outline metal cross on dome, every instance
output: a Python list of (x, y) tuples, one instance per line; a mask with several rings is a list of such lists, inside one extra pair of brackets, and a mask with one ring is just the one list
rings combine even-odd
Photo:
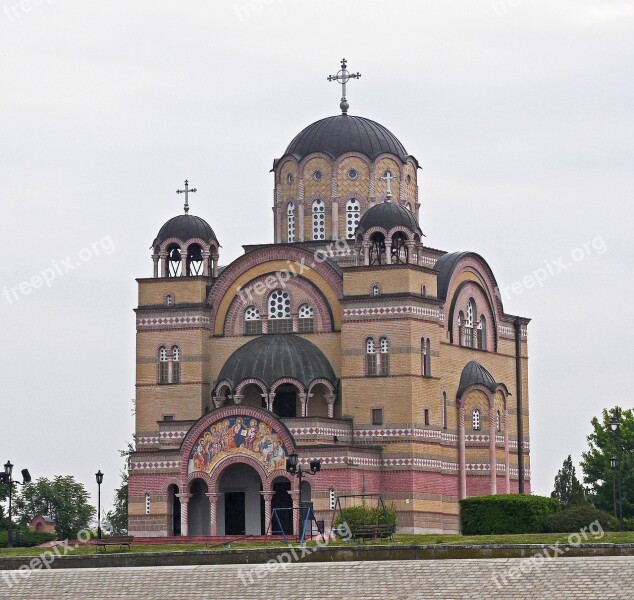
[(189, 189), (188, 179), (187, 181), (186, 179), (184, 183), (185, 185), (185, 189), (183, 190), (177, 190), (176, 193), (179, 194), (184, 193), (185, 195), (185, 200), (184, 209), (186, 215), (189, 211), (189, 209), (188, 194), (197, 192), (196, 188)]
[(344, 57), (341, 62), (341, 68), (336, 75), (329, 75), (327, 78), (328, 81), (336, 81), (342, 85), (342, 96), (340, 106), (343, 115), (347, 114), (349, 106), (346, 96), (346, 84), (351, 79), (358, 79), (362, 76), (359, 72), (352, 74), (347, 69), (347, 61)]
[(391, 184), (392, 181), (399, 178), (393, 175), (392, 175), (391, 171), (387, 170), (382, 177), (379, 178), (379, 179), (387, 182), (386, 200), (388, 200), (392, 197)]

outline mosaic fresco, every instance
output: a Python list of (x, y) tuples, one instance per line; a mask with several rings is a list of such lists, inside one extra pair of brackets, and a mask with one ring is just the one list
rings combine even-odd
[(238, 454), (250, 456), (260, 462), (268, 473), (285, 467), (287, 451), (279, 436), (274, 429), (266, 423), (254, 417), (242, 416), (234, 416), (215, 423), (205, 430), (195, 444), (189, 459), (189, 472), (198, 471), (209, 473), (220, 460), (231, 455)]

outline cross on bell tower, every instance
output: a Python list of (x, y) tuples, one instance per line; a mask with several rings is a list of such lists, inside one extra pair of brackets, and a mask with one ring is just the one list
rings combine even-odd
[(384, 175), (379, 178), (380, 180), (385, 181), (387, 185), (386, 196), (386, 201), (390, 201), (392, 197), (391, 182), (399, 178), (393, 175), (392, 175), (391, 171), (387, 170)]
[(187, 181), (186, 179), (184, 183), (185, 185), (185, 189), (183, 190), (177, 190), (176, 193), (179, 194), (184, 193), (185, 195), (185, 199), (184, 208), (185, 214), (188, 214), (189, 210), (188, 194), (197, 192), (196, 188), (189, 189), (188, 179)]
[(336, 81), (342, 85), (342, 96), (340, 106), (343, 115), (346, 115), (349, 107), (349, 104), (346, 97), (346, 84), (351, 79), (358, 79), (362, 76), (359, 72), (352, 74), (347, 69), (347, 61), (344, 57), (341, 62), (341, 68), (336, 75), (329, 75), (327, 78), (328, 81)]

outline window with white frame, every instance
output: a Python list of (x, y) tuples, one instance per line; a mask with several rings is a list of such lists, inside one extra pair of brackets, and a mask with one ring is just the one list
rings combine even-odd
[(389, 374), (389, 343), (387, 337), (381, 337), (379, 346), (380, 350), (380, 374), (384, 376)]
[(288, 292), (280, 289), (276, 289), (270, 294), (268, 302), (269, 333), (288, 333), (292, 332), (291, 302)]
[(499, 433), (501, 430), (501, 414), (499, 410), (497, 410), (496, 413), (496, 429)]
[(467, 307), (464, 325), (464, 345), (467, 347), (473, 347), (473, 335), (474, 313), (474, 305), (473, 300), (470, 299), (467, 304)]
[(431, 377), (431, 344), (429, 338), (421, 338), (421, 367), (422, 375), (426, 377)]
[(377, 375), (377, 357), (375, 345), (373, 338), (366, 338), (366, 375), (371, 376)]
[(168, 306), (173, 306), (174, 304), (174, 296), (170, 293), (171, 294), (167, 294), (165, 298), (165, 304)]
[(376, 283), (372, 285), (371, 290), (371, 296), (376, 297), (380, 295), (380, 287), (378, 283)]
[(294, 203), (290, 202), (287, 208), (287, 242), (291, 243), (295, 242), (295, 208)]
[(171, 383), (180, 383), (180, 348), (177, 346), (172, 346), (172, 372)]
[(484, 315), (482, 315), (479, 320), (477, 332), (478, 344), (478, 348), (482, 350), (487, 350), (486, 327), (486, 319)]
[(244, 331), (245, 335), (258, 335), (262, 333), (262, 323), (260, 313), (257, 307), (253, 306), (248, 306), (245, 311), (244, 322)]
[(149, 515), (151, 512), (151, 498), (149, 493), (145, 493), (145, 514)]
[(308, 333), (314, 331), (314, 314), (313, 307), (308, 304), (303, 304), (299, 307), (298, 318), (299, 316), (298, 331), (301, 333)]
[(354, 198), (347, 201), (346, 206), (346, 235), (347, 239), (354, 239), (354, 233), (359, 223), (360, 217), (360, 202)]
[(159, 384), (165, 384), (169, 383), (169, 363), (167, 349), (164, 345), (159, 348), (158, 381)]
[(475, 431), (479, 431), (481, 428), (481, 414), (479, 409), (474, 409), (472, 412), (472, 429)]
[(325, 206), (323, 200), (317, 198), (312, 205), (312, 223), (313, 233), (312, 240), (326, 240), (325, 229)]

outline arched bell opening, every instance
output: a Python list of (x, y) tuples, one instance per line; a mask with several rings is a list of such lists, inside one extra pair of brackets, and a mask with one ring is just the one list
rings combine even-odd
[(168, 265), (167, 274), (168, 277), (180, 277), (182, 273), (182, 260), (180, 246), (179, 248), (178, 244), (172, 243), (166, 248), (167, 254), (167, 261)]
[(407, 236), (402, 232), (397, 232), (392, 236), (391, 253), (391, 260), (392, 264), (408, 264), (408, 257)]
[(193, 243), (188, 246), (187, 252), (186, 267), (188, 276), (196, 276), (204, 274), (204, 265), (203, 250), (199, 243)]
[(386, 263), (385, 251), (386, 253), (385, 237), (383, 233), (376, 232), (370, 237), (369, 260), (369, 265), (382, 265)]

